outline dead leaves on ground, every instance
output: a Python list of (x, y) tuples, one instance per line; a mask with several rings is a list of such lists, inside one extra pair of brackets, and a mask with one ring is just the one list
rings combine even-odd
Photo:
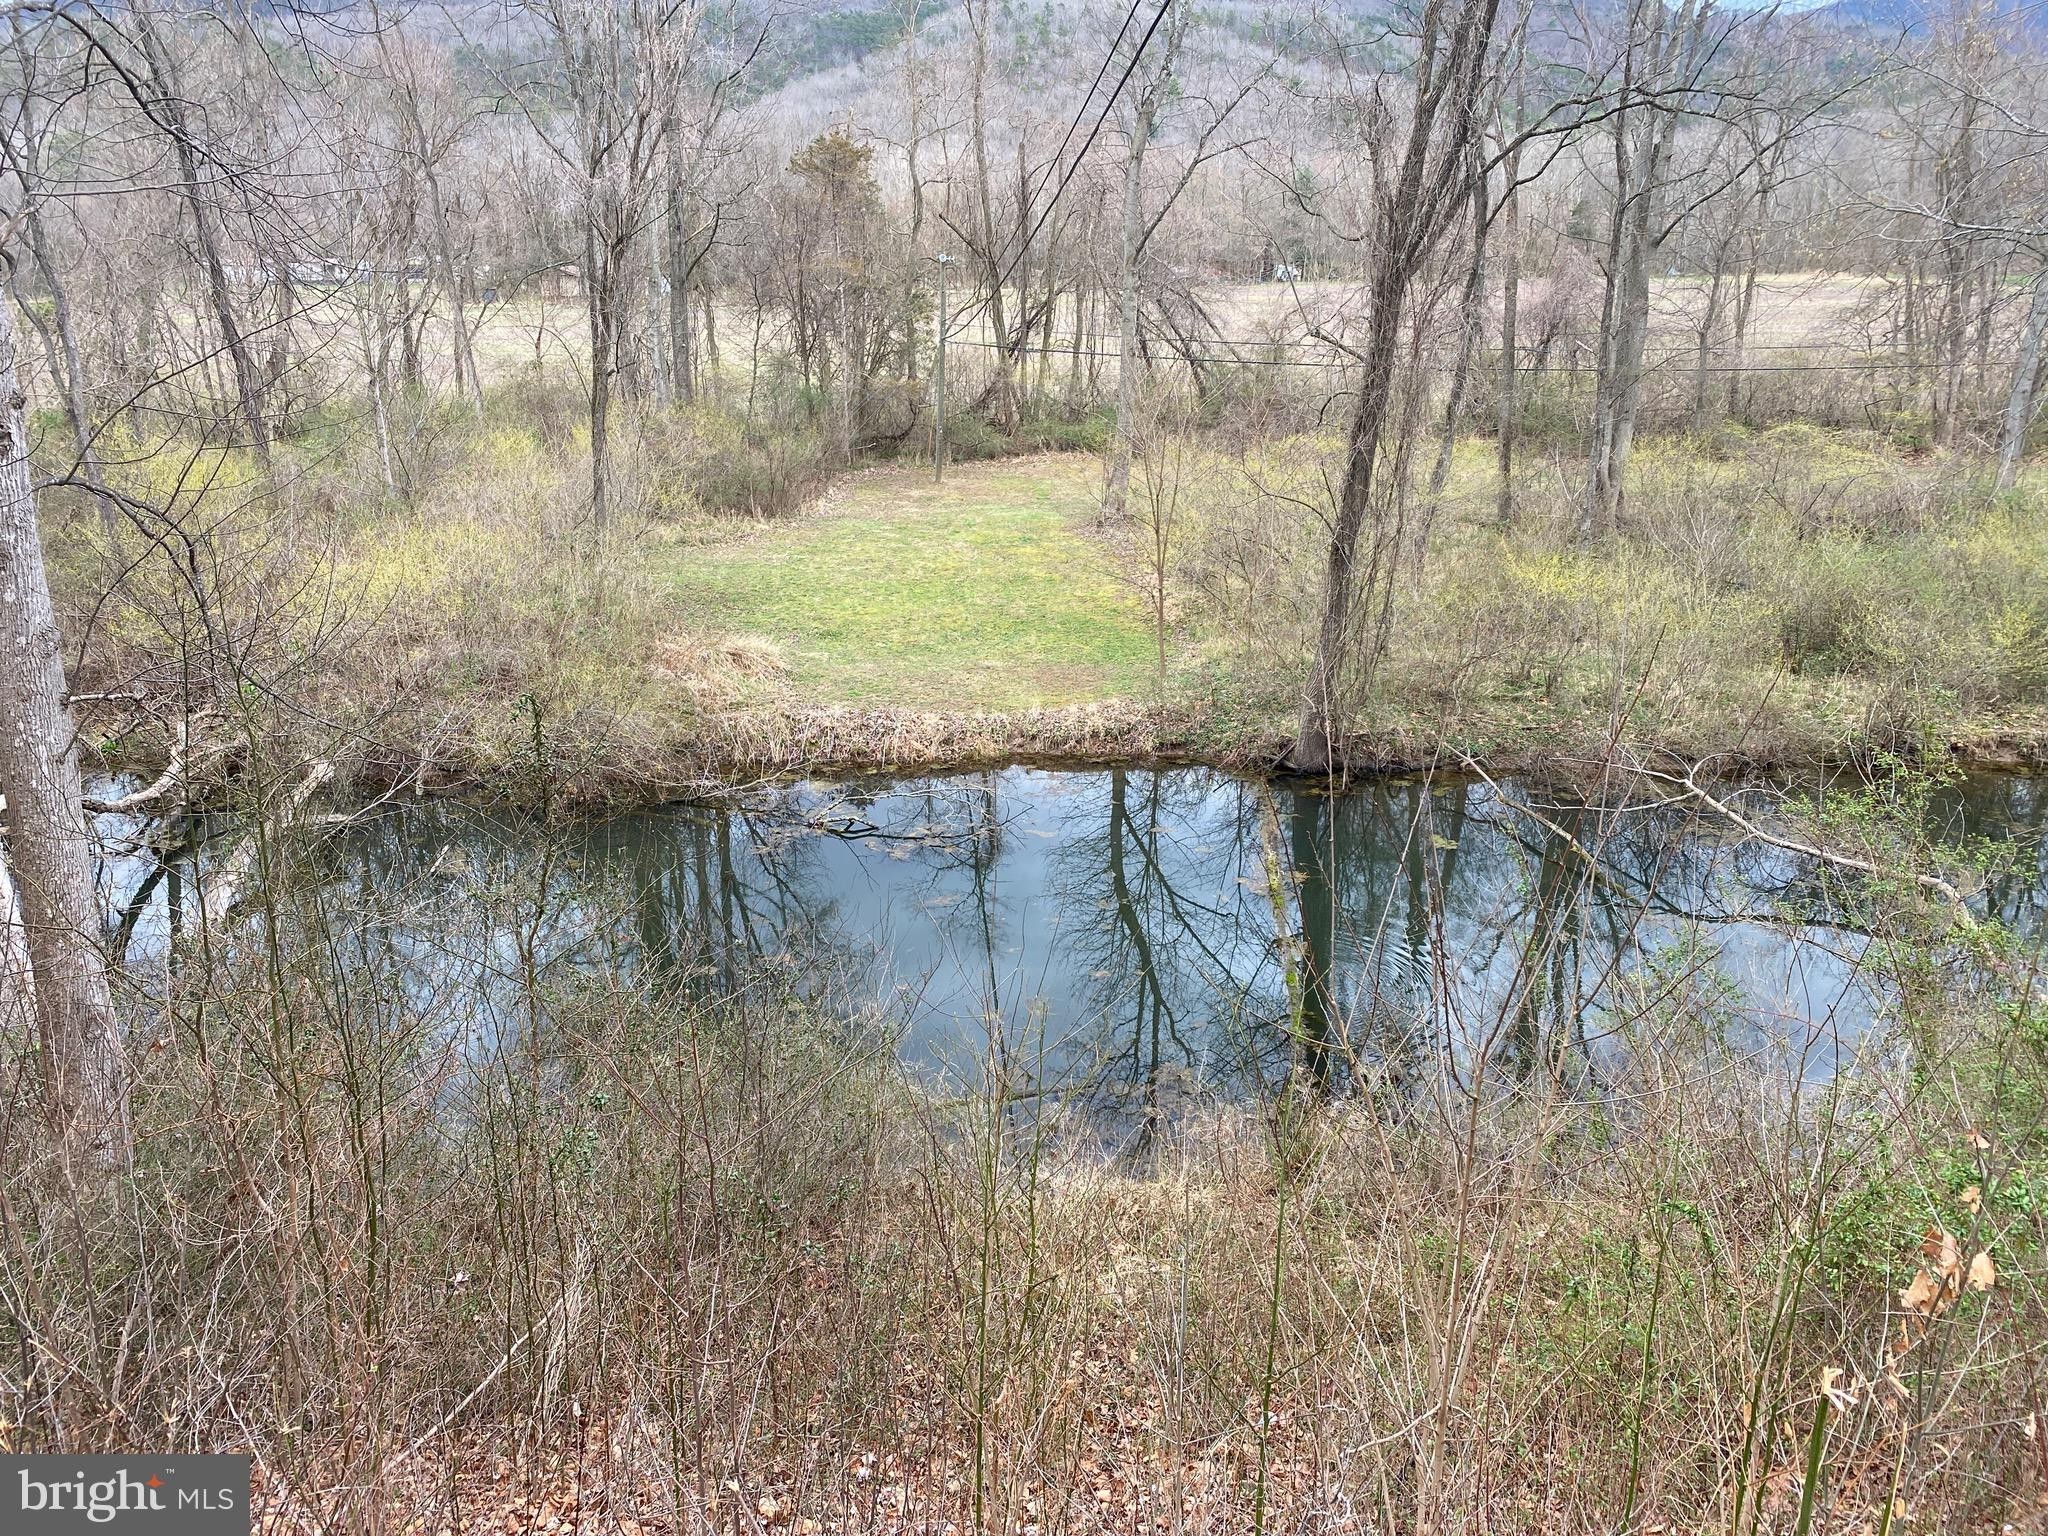
[(1997, 1285), (1997, 1266), (1988, 1249), (1979, 1248), (1966, 1259), (1964, 1245), (1956, 1234), (1937, 1224), (1926, 1229), (1920, 1248), (1920, 1262), (1911, 1281), (1896, 1294), (1903, 1314), (1897, 1353), (1902, 1355), (1924, 1337), (1931, 1323), (1954, 1305), (1964, 1292), (1990, 1293)]

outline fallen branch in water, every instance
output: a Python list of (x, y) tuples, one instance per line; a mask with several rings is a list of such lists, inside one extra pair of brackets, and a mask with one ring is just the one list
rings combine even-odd
[(1968, 932), (1977, 928), (1977, 921), (1960, 889), (1938, 875), (1908, 870), (1889, 869), (1869, 860), (1769, 832), (1697, 783), (1697, 765), (1688, 767), (1682, 775), (1662, 772), (1639, 764), (1632, 765), (1634, 773), (1677, 787), (1687, 796), (1718, 814), (1751, 839), (1782, 850), (1878, 878), (1903, 873), (1915, 883), (1941, 897), (1950, 906), (1959, 926)]
[[(204, 882), (201, 910), (203, 920), (209, 924), (224, 921), (239, 899), (241, 890), (256, 862), (260, 845), (259, 833), (253, 828)], [(336, 766), (331, 760), (323, 758), (313, 761), (271, 820), (271, 830), (280, 832), (294, 821), (312, 796), (335, 776)]]
[(97, 814), (128, 814), (149, 807), (183, 785), (190, 751), (190, 717), (179, 720), (175, 729), (169, 761), (162, 774), (152, 783), (127, 795), (111, 798), (85, 796), (81, 801), (84, 811)]

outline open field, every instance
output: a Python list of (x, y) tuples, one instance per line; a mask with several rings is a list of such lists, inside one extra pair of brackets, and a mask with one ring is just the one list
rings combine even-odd
[(956, 466), (939, 487), (925, 468), (895, 467), (859, 471), (834, 487), (814, 510), (794, 522), (760, 524), (724, 542), (684, 547), (661, 559), (661, 574), (692, 628), (741, 632), (768, 641), (794, 693), (811, 703), (881, 705), (912, 709), (1012, 710), (1056, 707), (1138, 695), (1149, 687), (1152, 641), (1114, 554), (1085, 528), (1099, 496), (1100, 466), (1085, 455)]
[[(1856, 324), (1856, 311), (1886, 287), (1887, 278), (1857, 274), (1771, 273), (1759, 279), (1749, 342), (1754, 349), (1862, 353), (1873, 341)], [(474, 346), (487, 380), (503, 380), (539, 364), (549, 369), (581, 369), (588, 350), (587, 323), (579, 296), (570, 293), (554, 297), (528, 295), (483, 308)], [(1310, 324), (1339, 324), (1362, 303), (1357, 282), (1320, 282), (1197, 285), (1196, 292), (1227, 341), (1304, 340)], [(1695, 346), (1694, 316), (1701, 302), (1703, 280), (1689, 277), (1662, 277), (1653, 281), (1652, 354)], [(749, 317), (737, 308), (721, 304), (717, 316), (720, 359), (729, 383), (745, 391), (753, 335)], [(992, 338), (985, 317), (970, 321), (956, 338), (970, 366)], [(1055, 369), (1061, 348), (1073, 343), (1073, 315), (1064, 308), (1054, 322)], [(1524, 298), (1533, 311), (1542, 304), (1551, 280), (1531, 278)], [(771, 327), (764, 335), (763, 360), (785, 353), (784, 339)], [(1319, 362), (1336, 361), (1335, 352), (1309, 342), (1301, 355)], [(1115, 378), (1114, 356), (1097, 360), (1100, 374)], [(1114, 334), (1096, 344), (1113, 353)]]
[[(1881, 276), (1811, 272), (1774, 272), (1759, 277), (1749, 332), (1750, 342), (1757, 347), (1824, 350), (1857, 346), (1854, 320), (1857, 310), (1885, 288), (1888, 280)], [(1197, 289), (1206, 307), (1232, 337), (1301, 334), (1310, 321), (1363, 313), (1364, 299), (1355, 281), (1206, 285)], [(1696, 344), (1695, 324), (1706, 279), (1690, 276), (1663, 276), (1652, 279), (1651, 349)], [(1559, 280), (1551, 277), (1526, 278), (1522, 302), (1538, 315)], [(1597, 317), (1597, 288), (1582, 293), (1566, 284), (1580, 308), (1591, 299), (1596, 314), (1578, 317), (1581, 322)], [(1497, 324), (1497, 299), (1488, 324)], [(1721, 302), (1729, 302), (1726, 284)]]

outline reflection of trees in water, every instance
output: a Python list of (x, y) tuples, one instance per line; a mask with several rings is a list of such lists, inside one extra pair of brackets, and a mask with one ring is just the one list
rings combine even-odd
[(1939, 787), (1930, 797), (1925, 832), (1934, 843), (1948, 847), (1983, 840), (2002, 856), (1994, 865), (1980, 895), (1984, 915), (2029, 936), (2038, 931), (2048, 887), (2048, 846), (2044, 846), (2043, 832), (2048, 823), (2048, 786), (2042, 779), (2012, 774), (1985, 774), (1962, 778)]
[[(1290, 1039), (1256, 832), (1259, 788), (1204, 769), (1128, 769), (1047, 777), (1018, 770), (904, 783), (770, 790), (736, 806), (628, 815), (569, 834), (451, 804), (427, 804), (370, 820), (311, 850), (286, 917), (295, 942), (326, 946), (337, 964), (396, 985), (414, 1007), (504, 1024), (500, 1006), (534, 975), (603, 972), (666, 988), (741, 998), (768, 966), (825, 1003), (854, 1002), (864, 972), (1006, 1075), (1156, 1128), (1189, 1084), (1254, 1093), (1298, 1062), (1325, 1091), (1409, 1096), (1435, 1069), (1595, 1093), (1607, 1037), (1717, 965), (1716, 948), (1691, 936), (1742, 933), (1746, 944), (1834, 946), (1850, 972), (1860, 951), (1856, 909), (1828, 873), (1784, 851), (1736, 841), (1681, 806), (1604, 806), (1475, 783), (1379, 782), (1338, 797), (1274, 786), (1306, 983), (1305, 1040)], [(1994, 836), (2013, 848), (1981, 898), (1989, 914), (2031, 930), (2047, 876), (2040, 836), (2048, 801), (2036, 781), (1980, 779), (1945, 790), (1929, 807), (1930, 836)], [(107, 902), (117, 941), (150, 955), (190, 905), (195, 871), (191, 854), (108, 865)], [(941, 965), (958, 994), (928, 999), (921, 989)]]
[(1098, 1103), (1114, 1102), (1136, 1113), (1140, 1154), (1148, 1147), (1175, 1094), (1216, 1073), (1218, 1053), (1242, 1035), (1241, 1021), (1261, 979), (1256, 961), (1267, 949), (1265, 933), (1239, 896), (1235, 878), (1244, 862), (1252, 819), (1242, 784), (1202, 770), (1163, 772), (1113, 768), (1088, 793), (1076, 797), (1063, 820), (1060, 846), (1048, 863), (1051, 892), (1061, 917), (1058, 939), (1079, 1008), (1069, 1088)]
[[(1304, 1022), (1307, 1065), (1320, 1087), (1332, 1091), (1348, 1078), (1359, 1089), (1371, 1086), (1398, 1094), (1413, 1072), (1439, 983), (1438, 946), (1432, 931), (1440, 922), (1444, 870), (1438, 864), (1436, 794), (1423, 784), (1382, 782), (1338, 798), (1303, 789), (1289, 792), (1283, 805), (1304, 965)], [(1452, 834), (1443, 841), (1455, 851), (1462, 825), (1464, 785), (1450, 788)]]

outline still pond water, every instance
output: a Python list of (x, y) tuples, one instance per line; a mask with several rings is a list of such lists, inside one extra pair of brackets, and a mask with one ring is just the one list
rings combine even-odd
[[(1258, 1091), (1303, 1060), (1333, 1088), (1486, 1057), (1505, 1076), (1567, 1061), (1586, 1075), (1661, 1019), (1710, 1017), (1720, 1038), (1824, 1076), (1886, 1016), (1887, 990), (1853, 912), (1810, 861), (1740, 841), (1678, 807), (1598, 808), (1523, 784), (1383, 781), (1335, 798), (1199, 768), (1007, 769), (969, 775), (765, 788), (723, 806), (658, 808), (543, 835), (531, 822), (444, 801), (381, 813), (328, 842), (318, 858), (333, 942), (342, 958), (400, 983), (411, 1005), (469, 1031), (505, 1029), (523, 955), (560, 978), (606, 972), (644, 985), (715, 992), (760, 988), (764, 972), (846, 1015), (884, 1019), (906, 1063), (934, 1079), (968, 1087), (1000, 1061), (1012, 1082), (1075, 1097), (1113, 1116)], [(1973, 898), (1980, 909), (2033, 934), (2048, 888), (2038, 835), (2048, 803), (2041, 781), (1982, 776), (1940, 792), (1928, 815), (1934, 836), (2003, 844), (2007, 863)], [(133, 859), (111, 861), (103, 875), (138, 972), (161, 954), (194, 870), (158, 873)], [(1286, 920), (1309, 983), (1308, 1040), (1293, 1040), (1262, 825), (1268, 794), (1278, 859), (1290, 870)]]

